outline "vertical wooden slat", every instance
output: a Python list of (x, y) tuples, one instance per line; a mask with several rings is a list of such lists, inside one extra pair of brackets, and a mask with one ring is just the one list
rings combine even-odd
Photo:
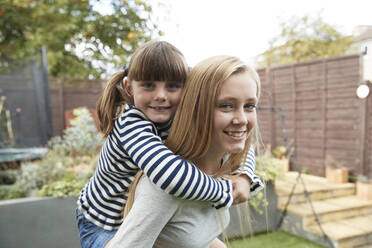
[(368, 84), (370, 91), (370, 93), (367, 99), (366, 108), (366, 114), (365, 135), (365, 139), (364, 160), (364, 170), (365, 174), (363, 174), (368, 176), (366, 177), (372, 178), (372, 157), (371, 153), (372, 149), (372, 130), (371, 132), (372, 126), (372, 119), (371, 114), (372, 116), (372, 109), (371, 111), (372, 105), (372, 89), (371, 84)]
[[(293, 121), (293, 136), (292, 138), (293, 142), (292, 146), (294, 149), (294, 156), (297, 157), (297, 144), (296, 139), (297, 135), (296, 134), (297, 120), (296, 116), (297, 106), (296, 87), (296, 64), (293, 64), (292, 67), (292, 77), (291, 79), (292, 91), (293, 117), (292, 115)], [(291, 139), (288, 141), (291, 142)]]
[[(323, 83), (320, 88), (321, 92), (321, 108), (322, 112), (321, 116), (322, 120), (322, 140), (321, 145), (322, 145), (321, 149), (322, 153), (322, 157), (323, 161), (325, 161), (327, 153), (326, 149), (327, 149), (326, 145), (327, 129), (327, 93), (328, 89), (327, 82), (328, 82), (327, 77), (327, 60), (323, 58), (322, 65), (322, 69)], [(322, 166), (325, 174), (325, 164), (324, 162)]]
[[(360, 147), (359, 152), (360, 162), (358, 166), (358, 173), (363, 174), (365, 174), (367, 165), (366, 164), (366, 152), (367, 138), (368, 140), (367, 133), (367, 124), (368, 102), (368, 98), (364, 98), (366, 99), (360, 99), (361, 102), (360, 107), (360, 114), (361, 118), (360, 123)], [(361, 55), (359, 61), (359, 80), (360, 84), (364, 84), (363, 77), (363, 55)]]
[[(58, 93), (60, 109), (59, 113), (60, 123), (62, 123), (62, 130), (64, 129), (65, 125), (65, 119), (64, 114), (65, 110), (64, 101), (64, 80), (62, 80), (58, 82)], [(61, 132), (62, 134), (62, 131)]]
[[(270, 107), (271, 106), (275, 106), (275, 90), (274, 79), (274, 75), (270, 69), (271, 68), (267, 69), (267, 77), (268, 87), (270, 88), (271, 96), (269, 100)], [(271, 148), (275, 148), (276, 146), (276, 124), (275, 117), (276, 113), (273, 111), (271, 111), (269, 116), (271, 125)]]

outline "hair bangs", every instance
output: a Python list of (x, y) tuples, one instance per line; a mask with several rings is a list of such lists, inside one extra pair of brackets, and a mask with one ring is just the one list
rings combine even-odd
[(149, 46), (143, 48), (143, 50), (137, 54), (135, 54), (131, 62), (128, 76), (130, 80), (143, 81), (159, 81), (176, 82), (180, 82), (184, 83), (186, 80), (188, 69), (187, 65), (181, 52), (176, 48), (172, 45), (166, 42), (158, 42), (154, 43), (150, 43)]

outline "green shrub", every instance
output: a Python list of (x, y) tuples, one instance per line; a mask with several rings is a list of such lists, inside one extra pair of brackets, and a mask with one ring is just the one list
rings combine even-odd
[[(284, 171), (278, 159), (273, 157), (272, 156), (268, 149), (266, 153), (261, 156), (256, 156), (256, 165), (255, 174), (259, 176), (262, 181), (274, 181), (275, 179), (284, 175)], [(268, 202), (265, 196), (263, 190), (257, 194), (249, 198), (249, 203), (257, 212), (261, 214), (263, 213), (262, 208), (267, 206)]]
[(6, 200), (10, 199), (26, 197), (26, 191), (16, 185), (0, 185), (0, 200)]
[(78, 196), (81, 190), (88, 181), (91, 176), (91, 174), (89, 174), (85, 176), (79, 176), (70, 172), (69, 172), (65, 174), (65, 176), (60, 180), (56, 181), (46, 184), (39, 190), (38, 195), (43, 196), (65, 197), (68, 196)]
[(17, 177), (17, 186), (27, 192), (27, 196), (32, 196), (38, 192), (42, 195), (49, 196), (58, 196), (77, 195), (88, 179), (85, 177), (92, 174), (98, 159), (98, 149), (102, 143), (102, 137), (95, 127), (94, 121), (89, 112), (86, 108), (74, 109), (75, 118), (71, 122), (72, 127), (65, 129), (63, 137), (54, 137), (49, 143), (49, 150), (40, 161), (32, 163), (24, 163), (21, 168)]
[(260, 180), (269, 181), (274, 181), (275, 179), (284, 175), (284, 171), (283, 168), (279, 162), (278, 159), (274, 158), (267, 154), (264, 154), (264, 155), (256, 157), (256, 168), (255, 173), (262, 179)]
[(101, 146), (103, 141), (102, 134), (97, 131), (94, 121), (88, 109), (86, 108), (77, 108), (73, 110), (74, 118), (70, 121), (71, 127), (65, 129), (63, 137), (58, 136), (51, 139), (49, 146), (57, 153), (61, 155), (75, 156), (76, 155), (88, 155), (97, 150)]

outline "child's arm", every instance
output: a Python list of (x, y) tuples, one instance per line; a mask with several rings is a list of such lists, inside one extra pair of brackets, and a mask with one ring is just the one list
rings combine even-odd
[(264, 185), (260, 178), (255, 174), (255, 154), (254, 149), (252, 146), (246, 158), (245, 163), (243, 167), (240, 167), (236, 170), (231, 173), (234, 175), (240, 175), (247, 180), (250, 180), (250, 195), (254, 195), (256, 194), (264, 188)]
[(233, 202), (231, 181), (223, 178), (215, 179), (202, 172), (190, 162), (171, 152), (167, 147), (162, 144), (161, 140), (156, 134), (156, 130), (153, 124), (147, 120), (143, 113), (131, 106), (116, 122), (113, 131), (113, 135), (123, 147), (125, 151), (152, 182), (166, 192), (179, 198), (185, 199), (196, 200), (211, 201), (217, 209), (225, 207), (229, 207)]

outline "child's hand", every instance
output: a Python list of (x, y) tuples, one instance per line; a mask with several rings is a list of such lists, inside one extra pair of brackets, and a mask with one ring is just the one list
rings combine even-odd
[(232, 182), (233, 190), (232, 195), (233, 193), (233, 205), (234, 205), (247, 201), (249, 197), (250, 191), (250, 186), (251, 182), (249, 177), (248, 176), (244, 174), (239, 174), (241, 175), (237, 175), (230, 178), (231, 182)]

